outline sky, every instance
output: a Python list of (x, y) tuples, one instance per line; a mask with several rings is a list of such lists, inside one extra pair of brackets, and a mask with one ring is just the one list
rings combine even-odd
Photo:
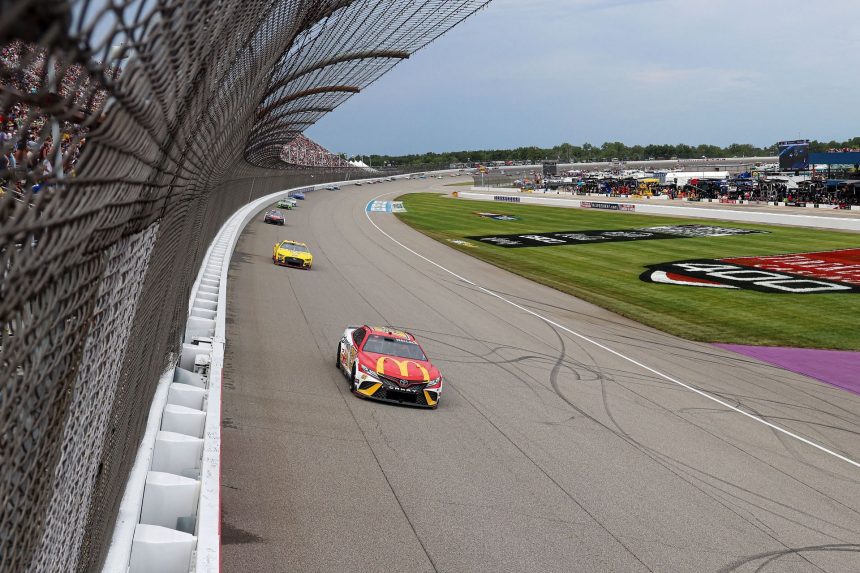
[(565, 142), (575, 144), (620, 141), (627, 144), (674, 143), (727, 145), (736, 142), (767, 146), (784, 139), (843, 140), (860, 135), (860, 77), (856, 65), (860, 52), (860, 0), (532, 0), (498, 0), (404, 62), (309, 129), (305, 134), (334, 152), (352, 155), (416, 153), (529, 146), (549, 147)]

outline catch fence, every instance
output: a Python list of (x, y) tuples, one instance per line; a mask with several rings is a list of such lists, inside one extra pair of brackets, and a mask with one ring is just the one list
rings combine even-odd
[(4, 0), (0, 21), (0, 349), (0, 571), (92, 571), (100, 568), (158, 379), (178, 355), (192, 284), (207, 246), (227, 216), (249, 201), (279, 189), (366, 176), (300, 138), (301, 132), (404, 59), (486, 4), (482, 1), (331, 0), (133, 0)]

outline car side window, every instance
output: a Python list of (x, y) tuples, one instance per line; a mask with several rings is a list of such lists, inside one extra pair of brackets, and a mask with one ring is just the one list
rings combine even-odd
[(364, 328), (359, 328), (353, 332), (353, 338), (355, 346), (359, 347), (366, 335), (366, 332)]

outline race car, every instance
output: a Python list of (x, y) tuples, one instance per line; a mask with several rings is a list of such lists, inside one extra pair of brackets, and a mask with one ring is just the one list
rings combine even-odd
[(283, 215), (280, 211), (274, 210), (270, 210), (265, 213), (264, 222), (268, 224), (283, 225), (285, 224), (285, 220)]
[(336, 366), (348, 376), (351, 391), (360, 397), (392, 403), (431, 408), (437, 408), (443, 385), (441, 373), (429, 360), (413, 335), (390, 327), (364, 326), (347, 326), (337, 347)]
[(306, 244), (288, 240), (284, 240), (274, 245), (273, 255), (272, 260), (276, 265), (297, 267), (310, 270), (313, 262), (313, 257)]
[(287, 197), (282, 199), (278, 201), (276, 207), (284, 209), (291, 209), (297, 205), (297, 200)]
[(296, 192), (295, 194), (294, 192), (293, 198), (299, 200), (305, 200), (305, 198), (306, 198), (304, 194), (300, 192)]

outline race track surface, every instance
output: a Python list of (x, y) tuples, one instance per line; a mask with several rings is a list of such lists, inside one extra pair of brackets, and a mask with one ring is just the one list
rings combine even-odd
[[(222, 438), (223, 571), (236, 571), (834, 571), (860, 571), (860, 468), (836, 456), (860, 461), (860, 396), (711, 346), (677, 339), (473, 259), (413, 231), (389, 214), (365, 214), (365, 204), (377, 195), (420, 191), (455, 179), (407, 181), (315, 192), (286, 216), (285, 228), (251, 222), (238, 244), (230, 269)], [(390, 324), (414, 332), (446, 378), (440, 408), (430, 411), (369, 402), (353, 396), (335, 365), (336, 345), (346, 324)], [(311, 272), (277, 267), (270, 261), (274, 242), (287, 238), (308, 242), (315, 258)], [(737, 407), (831, 451), (824, 451), (730, 408)], [(473, 282), (464, 282), (416, 253)], [(681, 385), (696, 387), (723, 404)], [(556, 322), (554, 326), (523, 308)]]

